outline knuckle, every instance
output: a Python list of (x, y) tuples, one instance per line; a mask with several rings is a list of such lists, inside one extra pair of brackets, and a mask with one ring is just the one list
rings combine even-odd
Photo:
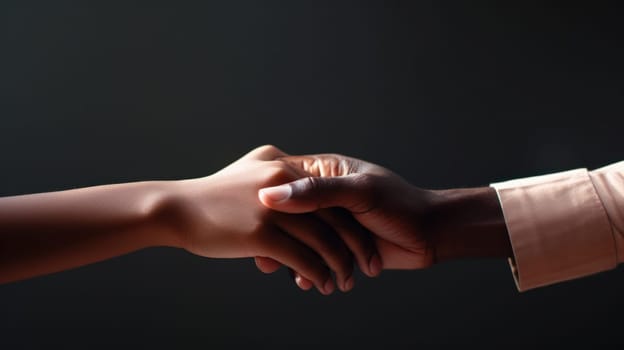
[(337, 159), (348, 158), (345, 155), (337, 153), (328, 153), (327, 156), (329, 156), (331, 158)]
[(308, 191), (316, 192), (320, 187), (320, 185), (319, 178), (313, 177), (306, 177), (303, 181), (302, 179), (303, 185), (303, 189), (304, 189)]
[(338, 176), (352, 174), (358, 172), (358, 166), (359, 162), (358, 160), (339, 153), (331, 153), (327, 155), (327, 159), (331, 160), (331, 164), (332, 168), (335, 173), (331, 176)]
[(299, 196), (304, 196), (314, 194), (318, 192), (321, 188), (320, 178), (315, 177), (306, 177), (292, 183), (293, 193)]
[(279, 150), (277, 147), (271, 144), (266, 144), (256, 148), (257, 151), (264, 153), (274, 152)]

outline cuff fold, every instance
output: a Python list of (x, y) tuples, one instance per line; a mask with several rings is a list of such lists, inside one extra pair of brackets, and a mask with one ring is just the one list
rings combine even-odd
[(608, 217), (586, 169), (578, 169), (564, 172), (491, 184), (496, 190), (502, 207), (514, 254), (510, 263), (518, 289), (522, 291), (577, 278), (614, 268), (617, 260), (612, 229)]

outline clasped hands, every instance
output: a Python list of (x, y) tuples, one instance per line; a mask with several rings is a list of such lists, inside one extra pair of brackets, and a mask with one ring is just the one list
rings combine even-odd
[(201, 256), (216, 258), (254, 257), (258, 268), (268, 274), (285, 265), (292, 271), (296, 284), (306, 290), (315, 287), (323, 294), (330, 294), (337, 288), (345, 292), (354, 287), (354, 264), (367, 276), (376, 276), (384, 269), (413, 269), (426, 268), (437, 262), (460, 258), (489, 257), (511, 257), (511, 247), (497, 193), (490, 187), (440, 190), (425, 190), (412, 185), (390, 170), (361, 160), (334, 154), (291, 156), (272, 146), (263, 146), (252, 151), (230, 165), (212, 175), (193, 179), (166, 181), (145, 181), (95, 186), (61, 191), (0, 198), (0, 283), (6, 283), (78, 267), (153, 246), (169, 246), (181, 248)]
[(353, 273), (355, 263), (366, 276), (376, 276), (384, 269), (416, 269), (428, 267), (435, 262), (436, 225), (432, 224), (438, 196), (435, 191), (423, 190), (412, 185), (388, 169), (360, 160), (336, 154), (290, 156), (273, 146), (261, 146), (215, 174), (202, 178), (178, 181), (176, 195), (168, 199), (171, 203), (163, 207), (164, 218), (174, 224), (177, 245), (197, 255), (219, 258), (254, 257), (257, 267), (265, 273), (274, 272), (284, 265), (291, 269), (297, 286), (305, 290), (316, 287), (321, 294), (330, 294), (337, 288), (344, 292), (354, 287)]

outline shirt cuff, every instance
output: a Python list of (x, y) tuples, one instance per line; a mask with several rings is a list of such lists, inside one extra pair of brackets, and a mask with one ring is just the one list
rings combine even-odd
[(564, 172), (491, 184), (498, 194), (508, 231), (514, 255), (509, 261), (519, 292), (580, 277), (615, 268), (617, 260), (611, 224), (587, 170), (583, 168)]

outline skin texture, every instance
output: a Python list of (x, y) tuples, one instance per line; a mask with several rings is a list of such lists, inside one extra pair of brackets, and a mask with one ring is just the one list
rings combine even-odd
[[(465, 258), (486, 257), (511, 257), (512, 252), (501, 208), (494, 190), (488, 187), (437, 191), (419, 189), (386, 168), (357, 159), (337, 154), (315, 155), (282, 157), (282, 161), (307, 172), (312, 176), (275, 187), (262, 189), (258, 195), (263, 204), (272, 209), (286, 213), (302, 213), (313, 212), (321, 208), (341, 208), (350, 212), (361, 227), (359, 231), (373, 233), (383, 269), (420, 269), (429, 267), (438, 262)], [(297, 285), (309, 285), (304, 276), (295, 273)], [(257, 258), (256, 265), (277, 265), (268, 259)]]
[(285, 265), (292, 271), (298, 286), (305, 290), (315, 287), (323, 294), (329, 294), (336, 288), (347, 291), (354, 287), (353, 270), (354, 262), (367, 276), (376, 276), (384, 269), (421, 269), (441, 261), (477, 257), (511, 257), (511, 249), (500, 206), (493, 189), (483, 188), (434, 191), (417, 188), (389, 170), (374, 164), (339, 155), (289, 156), (273, 146), (263, 146), (254, 150), (215, 174), (200, 178), (175, 181), (154, 181), (98, 186), (64, 191), (0, 198), (0, 284), (73, 268), (153, 246), (179, 247), (200, 256), (215, 258), (233, 258), (254, 257), (259, 270), (270, 273)]
[(310, 284), (305, 287), (313, 285), (323, 294), (330, 294), (336, 286), (345, 292), (354, 286), (352, 276), (354, 260), (366, 265), (375, 254), (375, 245), (370, 235), (356, 235), (334, 227), (344, 227), (352, 218), (339, 210), (326, 210), (315, 213), (287, 214), (268, 209), (260, 203), (256, 194), (260, 188), (284, 183), (309, 175), (303, 170), (276, 159), (287, 155), (272, 146), (263, 146), (252, 151), (222, 170), (210, 176), (194, 179), (174, 181), (156, 181), (109, 185), (46, 193), (0, 198), (0, 283), (15, 281), (80, 266), (152, 246), (165, 246), (178, 247), (203, 257), (224, 258), (263, 257), (278, 265), (285, 265), (294, 270)]

